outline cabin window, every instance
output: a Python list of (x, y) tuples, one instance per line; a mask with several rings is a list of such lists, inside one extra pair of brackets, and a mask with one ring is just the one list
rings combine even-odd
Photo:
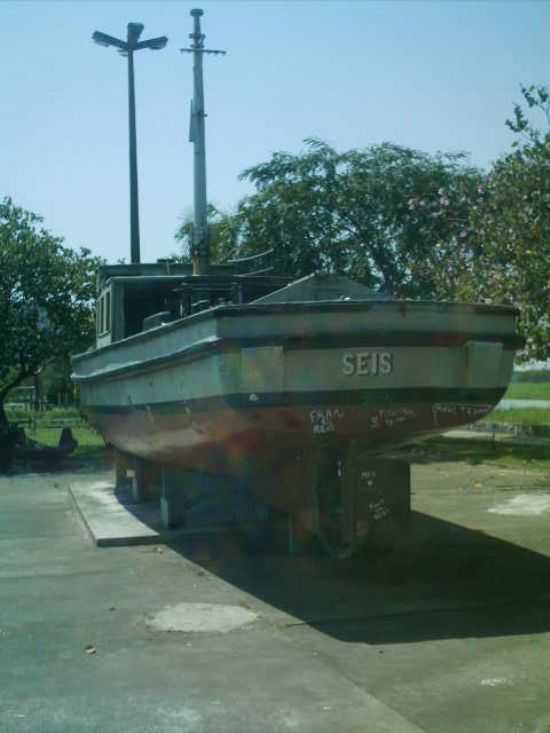
[(111, 331), (111, 294), (108, 290), (105, 296), (105, 331)]
[(101, 335), (111, 330), (111, 291), (106, 291), (98, 298), (96, 308), (97, 330), (97, 334)]
[(104, 305), (103, 298), (101, 295), (98, 302), (98, 316), (99, 334), (103, 333), (104, 327)]

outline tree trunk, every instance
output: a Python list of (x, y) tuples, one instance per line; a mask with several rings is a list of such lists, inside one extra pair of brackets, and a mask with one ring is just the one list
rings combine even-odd
[(33, 385), (34, 389), (33, 400), (34, 403), (33, 408), (35, 412), (41, 411), (41, 389), (40, 378), (38, 374), (33, 374)]
[(4, 403), (10, 391), (21, 384), (32, 372), (29, 372), (22, 370), (15, 379), (8, 384), (3, 386), (3, 387), (0, 391), (0, 432), (2, 428), (7, 429), (8, 423), (7, 416), (5, 412)]
[(7, 416), (5, 412), (4, 406), (4, 402), (5, 396), (2, 394), (0, 394), (0, 433), (1, 433), (7, 430), (8, 424)]

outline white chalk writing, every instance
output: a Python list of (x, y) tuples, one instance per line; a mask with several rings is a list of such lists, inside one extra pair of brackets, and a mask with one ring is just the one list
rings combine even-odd
[(344, 410), (340, 408), (317, 408), (310, 411), (310, 417), (313, 433), (328, 433), (335, 432), (336, 429), (335, 422), (343, 418), (344, 416)]
[(383, 498), (377, 500), (369, 503), (369, 510), (372, 517), (375, 521), (378, 521), (390, 515), (390, 511), (385, 502)]
[(373, 414), (369, 416), (368, 423), (370, 428), (374, 430), (385, 428), (391, 428), (400, 425), (416, 418), (416, 410), (406, 407), (397, 407), (395, 408), (382, 408), (378, 410)]
[(446, 418), (454, 418), (458, 421), (474, 421), (484, 416), (493, 409), (493, 405), (483, 404), (451, 403), (434, 403), (432, 406), (432, 412), (434, 424), (438, 426), (440, 418), (443, 418), (443, 422), (447, 422)]

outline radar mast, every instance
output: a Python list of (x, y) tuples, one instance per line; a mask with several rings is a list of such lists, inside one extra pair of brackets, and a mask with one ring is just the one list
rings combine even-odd
[(181, 52), (193, 53), (193, 70), (194, 90), (191, 102), (189, 140), (194, 145), (194, 213), (191, 251), (193, 266), (193, 274), (202, 275), (208, 272), (210, 255), (209, 244), (206, 173), (205, 124), (203, 71), (203, 54), (224, 55), (225, 51), (204, 48), (205, 35), (201, 30), (201, 17), (203, 13), (203, 9), (191, 9), (190, 14), (194, 20), (194, 30), (189, 36), (192, 42), (190, 48), (181, 49)]

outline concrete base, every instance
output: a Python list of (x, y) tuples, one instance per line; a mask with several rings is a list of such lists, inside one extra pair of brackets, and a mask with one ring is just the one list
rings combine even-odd
[(158, 471), (150, 464), (143, 460), (136, 457), (126, 455), (116, 450), (115, 457), (115, 486), (118, 492), (125, 492), (129, 489), (133, 502), (139, 502), (158, 501), (161, 493)]
[(106, 479), (94, 482), (86, 481), (73, 482), (69, 486), (69, 491), (79, 515), (96, 546), (118, 546), (147, 544), (164, 542), (166, 538), (162, 536), (157, 507), (150, 503), (136, 504), (129, 489), (124, 492), (116, 490), (113, 482)]
[(162, 525), (167, 529), (173, 529), (185, 525), (190, 503), (192, 500), (191, 496), (196, 488), (196, 475), (182, 473), (174, 474), (162, 469), (161, 480), (160, 513)]
[[(167, 477), (161, 502), (136, 502), (131, 487), (117, 489), (109, 473), (94, 481), (74, 481), (69, 486), (69, 492), (75, 506), (94, 544), (100, 547), (160, 544), (189, 537), (216, 535), (237, 531), (258, 535), (268, 523), (251, 520), (238, 512), (238, 497), (228, 492), (225, 503), (219, 495), (220, 487), (208, 482), (213, 503), (206, 502), (193, 506), (193, 492), (181, 492), (181, 473), (176, 482), (174, 477)], [(190, 475), (187, 487), (203, 491), (205, 478)], [(286, 535), (288, 529), (286, 519), (281, 527), (279, 522), (270, 523), (270, 527), (278, 535)]]
[(241, 500), (245, 489), (237, 482), (225, 477), (192, 472), (174, 471), (163, 468), (161, 472), (161, 482), (160, 509), (162, 525), (168, 529), (213, 522), (220, 523), (235, 523), (241, 516), (240, 505), (246, 503)]
[[(239, 531), (249, 546), (258, 550), (267, 548), (290, 555), (300, 555), (307, 551), (310, 535), (305, 536), (293, 517), (276, 514), (256, 499), (246, 484), (225, 477), (163, 469), (157, 471), (156, 478), (147, 464), (134, 460), (132, 469), (120, 457), (114, 478), (108, 473), (102, 481), (71, 483), (70, 492), (77, 509), (96, 546), (115, 546), (160, 543), (183, 537)], [(408, 465), (393, 461), (371, 461), (359, 465), (352, 478), (355, 511), (354, 522), (359, 527), (361, 517), (370, 534), (375, 527), (377, 537), (382, 536), (386, 523), (384, 518), (410, 514), (410, 473)]]

